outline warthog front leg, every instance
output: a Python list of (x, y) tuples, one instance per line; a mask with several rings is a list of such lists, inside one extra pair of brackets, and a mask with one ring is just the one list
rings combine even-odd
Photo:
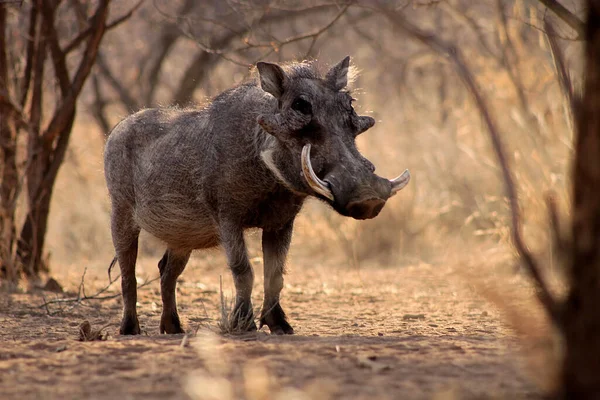
[(254, 273), (248, 258), (246, 245), (243, 234), (243, 229), (237, 224), (227, 221), (220, 221), (220, 235), (221, 243), (225, 250), (229, 266), (232, 272), (236, 291), (236, 302), (235, 307), (231, 316), (231, 326), (233, 330), (242, 330), (253, 331), (257, 329), (254, 319), (251, 297), (254, 279)]
[(111, 230), (114, 245), (121, 272), (121, 280), (123, 304), (123, 315), (120, 327), (120, 334), (125, 335), (135, 335), (141, 333), (136, 311), (137, 295), (137, 283), (135, 274), (135, 270), (138, 248), (138, 238), (140, 230), (135, 224), (131, 217), (131, 210), (127, 209), (123, 209), (113, 204), (113, 209), (111, 219)]
[(176, 303), (176, 283), (177, 279), (184, 269), (189, 259), (191, 252), (176, 252), (171, 249), (168, 249), (158, 264), (161, 278), (161, 294), (163, 306), (160, 324), (160, 333), (174, 334), (179, 333), (184, 333), (178, 315)]
[(260, 326), (267, 325), (272, 333), (277, 335), (286, 334), (293, 334), (294, 331), (287, 321), (286, 316), (279, 303), (280, 293), (283, 287), (283, 277), (285, 262), (290, 244), (292, 235), (293, 222), (290, 222), (285, 228), (279, 231), (269, 231), (263, 230), (262, 243), (264, 263), (264, 300), (260, 322)]

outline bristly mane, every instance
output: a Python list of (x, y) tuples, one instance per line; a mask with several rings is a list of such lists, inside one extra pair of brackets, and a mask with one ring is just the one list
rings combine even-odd
[[(277, 65), (281, 66), (290, 80), (303, 79), (324, 79), (329, 66), (327, 66), (317, 60), (303, 60), (303, 61), (283, 63)], [(358, 76), (359, 72), (355, 66), (350, 65), (347, 76), (348, 82), (348, 88), (351, 86)], [(251, 73), (251, 79), (253, 83), (260, 85), (259, 80), (258, 71), (256, 67), (253, 67)]]

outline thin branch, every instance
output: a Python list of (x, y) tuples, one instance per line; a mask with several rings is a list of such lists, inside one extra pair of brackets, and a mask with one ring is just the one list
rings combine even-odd
[(37, 6), (32, 4), (30, 12), (29, 25), (27, 40), (26, 61), (23, 79), (22, 78), (21, 86), (20, 101), (21, 107), (24, 107), (26, 102), (28, 91), (30, 86), (32, 69), (36, 43), (35, 39), (38, 22), (38, 10)]
[[(66, 55), (78, 47), (94, 30), (94, 26), (90, 25), (89, 27), (78, 34), (70, 43), (66, 45), (63, 51)], [(140, 0), (137, 4), (132, 7), (128, 12), (106, 25), (106, 32), (118, 26), (127, 20), (132, 17), (133, 13), (142, 5), (144, 0)]]
[(557, 202), (555, 193), (551, 192), (546, 195), (545, 199), (548, 211), (550, 226), (554, 247), (561, 258), (570, 255), (571, 241), (564, 236), (560, 223), (560, 220)]
[(466, 10), (458, 10), (456, 5), (449, 2), (442, 2), (439, 7), (460, 23), (462, 23), (468, 27), (475, 35), (482, 48), (496, 60), (500, 59), (502, 57), (495, 52), (490, 43), (486, 40), (485, 35), (478, 23), (472, 17), (467, 14)]
[[(47, 26), (38, 19), (38, 27), (35, 39), (36, 43), (36, 50), (34, 56), (33, 67), (33, 74), (32, 93), (29, 112), (29, 116), (28, 120), (32, 128), (30, 132), (30, 145), (33, 145), (37, 137), (40, 127), (42, 116), (42, 110), (43, 86), (42, 88), (46, 53), (46, 44)], [(37, 0), (34, 7), (42, 7), (42, 0)], [(30, 146), (30, 153), (35, 146)]]
[(566, 65), (564, 55), (556, 39), (554, 27), (546, 18), (544, 21), (544, 25), (546, 36), (550, 46), (553, 59), (558, 80), (564, 95), (568, 102), (569, 115), (571, 126), (573, 126), (574, 116), (578, 100), (575, 95), (574, 89), (568, 69)]
[(55, 75), (60, 87), (62, 98), (66, 97), (69, 91), (71, 82), (66, 62), (66, 56), (60, 46), (57, 32), (54, 23), (56, 10), (58, 6), (51, 3), (53, 2), (43, 1), (42, 12), (44, 23), (48, 37), (47, 38), (54, 69)]
[[(86, 268), (83, 273), (79, 287), (77, 297), (59, 298), (51, 300), (46, 300), (44, 297), (44, 302), (35, 308), (44, 308), (49, 315), (55, 315), (65, 311), (71, 310), (87, 301), (102, 301), (117, 298), (121, 296), (121, 292), (105, 295), (104, 295), (117, 280), (119, 279), (120, 275), (116, 276), (114, 280), (110, 280), (108, 284), (97, 291), (93, 294), (89, 295), (85, 295), (85, 286), (84, 281), (87, 268)], [(145, 281), (136, 287), (139, 290), (145, 288), (154, 282), (160, 279), (160, 275), (156, 277)], [(58, 304), (59, 310), (55, 311), (51, 311), (49, 306)], [(61, 307), (66, 304), (72, 305), (66, 310)]]
[(556, 0), (537, 0), (550, 10), (562, 20), (570, 26), (578, 35), (578, 39), (583, 38), (585, 33), (584, 25), (583, 21)]
[(525, 93), (525, 88), (518, 70), (519, 61), (517, 52), (515, 51), (513, 43), (509, 33), (507, 18), (505, 12), (505, 3), (501, 0), (496, 0), (497, 11), (499, 19), (498, 29), (499, 37), (499, 46), (502, 52), (502, 56), (500, 60), (504, 67), (515, 89), (520, 104), (520, 108), (524, 111), (526, 120), (534, 126), (534, 118), (529, 106)]
[(244, 46), (240, 46), (232, 49), (218, 50), (220, 49), (213, 49), (198, 42), (203, 51), (214, 54), (223, 55), (227, 53), (231, 53), (243, 51), (255, 48), (274, 48), (278, 50), (282, 47), (289, 44), (309, 39), (317, 38), (337, 22), (345, 13), (350, 6), (350, 4), (346, 4), (326, 25), (310, 33), (293, 36), (283, 40), (275, 40), (268, 42), (264, 42), (252, 43), (248, 41)]
[(539, 265), (524, 242), (521, 231), (521, 219), (516, 188), (511, 171), (509, 167), (503, 143), (490, 113), (489, 108), (473, 75), (466, 63), (459, 49), (440, 39), (430, 32), (423, 31), (406, 20), (400, 13), (387, 9), (382, 9), (382, 11), (396, 28), (416, 39), (441, 55), (451, 59), (457, 72), (469, 90), (487, 127), (496, 156), (500, 165), (510, 206), (512, 225), (512, 237), (516, 248), (529, 273), (533, 279), (537, 289), (536, 293), (541, 303), (552, 320), (557, 326), (561, 325), (562, 317), (557, 300), (552, 295), (541, 273)]
[(72, 120), (75, 109), (76, 100), (91, 69), (95, 61), (101, 39), (102, 39), (106, 27), (105, 23), (108, 12), (109, 0), (101, 0), (95, 13), (93, 19), (94, 31), (89, 40), (82, 59), (69, 89), (68, 95), (63, 98), (62, 104), (56, 112), (48, 126), (43, 134), (43, 140), (46, 145), (54, 140), (64, 129)]
[[(152, 104), (156, 90), (159, 87), (158, 82), (165, 60), (176, 43), (182, 34), (178, 24), (181, 17), (188, 14), (194, 8), (195, 0), (186, 0), (182, 5), (178, 11), (178, 17), (174, 23), (168, 24), (163, 28), (158, 41), (158, 50), (155, 46), (151, 46), (150, 53), (147, 58), (152, 61), (142, 63), (140, 69), (140, 75), (144, 75), (144, 71), (148, 71), (147, 76), (148, 88), (146, 93), (144, 102), (147, 107)], [(162, 13), (155, 1), (153, 6), (161, 13)]]
[(119, 96), (120, 100), (125, 106), (129, 112), (137, 111), (140, 107), (140, 104), (138, 102), (130, 92), (129, 89), (122, 85), (112, 72), (108, 64), (104, 58), (102, 51), (99, 51), (96, 61), (96, 65), (98, 68), (100, 73), (103, 77), (116, 92)]
[(94, 93), (94, 100), (92, 112), (102, 131), (105, 137), (109, 135), (110, 129), (110, 125), (107, 118), (105, 114), (106, 102), (102, 94), (98, 76), (96, 72), (92, 77), (92, 85)]

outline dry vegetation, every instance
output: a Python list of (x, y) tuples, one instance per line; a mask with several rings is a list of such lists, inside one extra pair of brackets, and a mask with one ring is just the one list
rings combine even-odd
[[(228, 334), (227, 301), (220, 298), (218, 279), (223, 274), (225, 294), (233, 288), (222, 254), (217, 250), (195, 254), (179, 285), (178, 300), (189, 336), (172, 338), (158, 337), (159, 284), (149, 284), (139, 293), (144, 337), (130, 340), (116, 336), (120, 299), (82, 301), (62, 311), (51, 303), (53, 317), (37, 305), (63, 295), (3, 293), (0, 308), (0, 340), (6, 344), (0, 352), (0, 391), (12, 398), (59, 398), (112, 398), (129, 394), (132, 398), (253, 399), (401, 398), (534, 397), (554, 387), (559, 347), (550, 326), (524, 278), (510, 241), (509, 210), (498, 165), (479, 113), (449, 61), (393, 29), (383, 16), (367, 7), (331, 8), (281, 24), (272, 20), (227, 42), (219, 42), (226, 31), (260, 19), (265, 10), (236, 0), (237, 14), (206, 5), (180, 16), (186, 2), (146, 1), (125, 25), (106, 33), (97, 64), (81, 97), (73, 135), (53, 195), (46, 241), (51, 274), (76, 298), (85, 267), (90, 294), (106, 285), (106, 269), (113, 255), (109, 226), (110, 209), (102, 169), (103, 131), (137, 107), (166, 105), (178, 100), (187, 69), (208, 46), (215, 48), (192, 96), (198, 104), (247, 77), (247, 65), (260, 58), (275, 61), (309, 57), (331, 64), (349, 53), (361, 73), (353, 89), (361, 111), (375, 116), (378, 124), (358, 140), (359, 148), (384, 177), (409, 167), (414, 181), (389, 203), (378, 218), (363, 223), (344, 218), (317, 202), (308, 202), (296, 225), (283, 300), (299, 328), (297, 338), (272, 338), (261, 332), (240, 338), (218, 337), (217, 327)], [(488, 101), (508, 152), (519, 194), (527, 243), (548, 268), (544, 270), (557, 294), (563, 293), (562, 273), (550, 242), (544, 194), (553, 191), (562, 210), (569, 210), (569, 167), (573, 150), (573, 123), (542, 26), (546, 10), (536, 1), (465, 1), (414, 1), (401, 11), (419, 26), (460, 47)], [(142, 236), (140, 280), (155, 278), (162, 245), (150, 237)], [(181, 28), (154, 83), (150, 77), (160, 42), (175, 25)], [(581, 43), (571, 40), (560, 40), (577, 86)], [(251, 257), (260, 277), (262, 261), (258, 234), (249, 236)], [(134, 5), (134, 1), (114, 3), (110, 15), (119, 15)], [(556, 21), (557, 34), (567, 39), (575, 34)], [(326, 28), (323, 32), (300, 41), (284, 40)], [(103, 343), (76, 343), (79, 334), (83, 342), (104, 339)], [(84, 319), (93, 324), (78, 328)], [(107, 293), (119, 293), (116, 284)], [(270, 43), (271, 48), (251, 44)], [(224, 28), (213, 22), (221, 18)]]

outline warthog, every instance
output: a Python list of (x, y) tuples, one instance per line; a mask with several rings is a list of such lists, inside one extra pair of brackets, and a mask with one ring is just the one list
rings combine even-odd
[(267, 325), (272, 334), (293, 334), (293, 329), (279, 303), (286, 257), (291, 239), (294, 220), (308, 195), (328, 203), (340, 214), (358, 219), (369, 219), (378, 215), (388, 198), (404, 187), (411, 178), (407, 170), (393, 181), (374, 175), (375, 167), (356, 149), (355, 138), (373, 126), (376, 120), (368, 116), (358, 116), (352, 106), (353, 98), (346, 89), (350, 59), (347, 57), (323, 75), (315, 63), (303, 62), (284, 66), (263, 62), (256, 63), (257, 77), (219, 95), (203, 109), (146, 109), (127, 117), (113, 129), (105, 148), (105, 174), (112, 205), (111, 231), (121, 274), (124, 309), (120, 334), (140, 334), (140, 328), (136, 311), (136, 285), (135, 268), (140, 230), (144, 229), (167, 244), (167, 250), (158, 265), (161, 279), (162, 311), (160, 333), (183, 333), (175, 299), (176, 280), (185, 268), (192, 250), (223, 245), (234, 280), (236, 291), (235, 314), (250, 322), (246, 329), (255, 330), (251, 300), (254, 277), (243, 235), (245, 228), (261, 228), (264, 260), (264, 299), (259, 326)]

